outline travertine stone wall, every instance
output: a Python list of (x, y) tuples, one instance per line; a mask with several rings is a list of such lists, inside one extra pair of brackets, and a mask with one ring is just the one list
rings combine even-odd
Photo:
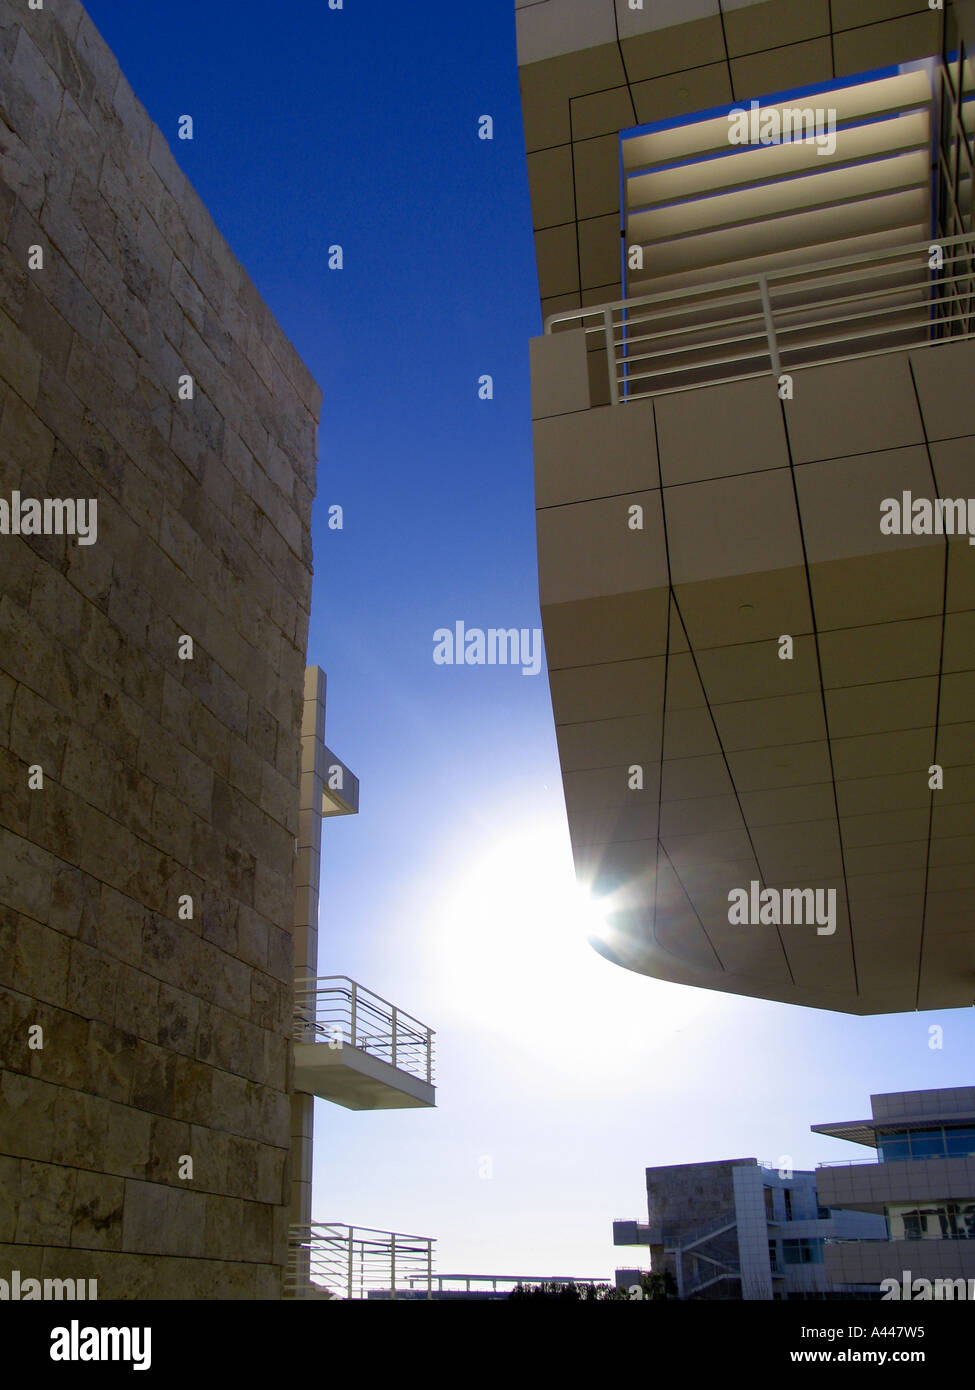
[[(97, 1278), (99, 1298), (278, 1297), (286, 1248), (293, 889), (301, 702), (311, 582), (310, 522), (320, 393), (219, 233), (77, 0), (51, 0), (38, 12), (19, 0), (0, 0), (0, 498), (97, 499), (97, 536), (0, 534), (0, 1276)], [(193, 637), (193, 659), (180, 659), (181, 636)], [(193, 399), (178, 399), (184, 376), (193, 377)]]
[[(677, 1278), (676, 1257), (667, 1247), (683, 1238), (687, 1239), (735, 1220), (735, 1200), (733, 1171), (736, 1166), (756, 1163), (752, 1158), (680, 1165), (672, 1165), (646, 1169), (649, 1225), (662, 1229), (664, 1245), (650, 1247), (651, 1269), (659, 1274), (668, 1270)], [(734, 1265), (738, 1255), (738, 1232), (734, 1230), (707, 1243), (706, 1253)], [(688, 1286), (698, 1282), (693, 1255), (685, 1258), (684, 1274)], [(711, 1297), (728, 1297), (728, 1290), (719, 1285), (712, 1290)]]

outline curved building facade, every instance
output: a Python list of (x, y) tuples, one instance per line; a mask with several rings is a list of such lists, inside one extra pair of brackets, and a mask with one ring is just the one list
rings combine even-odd
[(576, 870), (606, 916), (596, 949), (625, 967), (669, 981), (859, 1014), (971, 1005), (975, 996), (975, 947), (968, 900), (975, 880), (975, 333), (971, 220), (973, 6), (917, 3), (821, 4), (629, 5), (551, 0), (518, 9), (520, 73), (544, 332), (531, 346), (540, 595), (553, 707)]

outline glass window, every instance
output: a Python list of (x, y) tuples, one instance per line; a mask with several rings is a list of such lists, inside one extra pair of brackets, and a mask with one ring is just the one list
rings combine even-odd
[(975, 1237), (975, 1202), (968, 1200), (936, 1203), (925, 1205), (889, 1204), (886, 1211), (890, 1240), (923, 1240), (970, 1239)]
[(827, 1220), (831, 1218), (831, 1209), (821, 1205), (817, 1205), (817, 1219), (822, 1220)]
[(956, 1205), (958, 1234), (960, 1238), (975, 1239), (975, 1202), (961, 1202)]
[(903, 1160), (910, 1157), (909, 1139), (906, 1133), (900, 1134), (887, 1134), (878, 1136), (881, 1161)]
[(975, 1154), (975, 1128), (946, 1129), (946, 1151), (949, 1156), (960, 1156)]
[(903, 1228), (904, 1226), (903, 1238), (907, 1240), (920, 1240), (922, 1237), (922, 1231), (920, 1213), (916, 1210), (902, 1213)]
[(801, 1239), (786, 1239), (782, 1241), (783, 1260), (784, 1264), (797, 1264), (820, 1263), (824, 1261), (823, 1240), (799, 1238)]
[(945, 1156), (946, 1152), (965, 1154), (975, 1151), (975, 1130), (967, 1127), (947, 1131), (953, 1146), (950, 1150), (946, 1149), (946, 1131), (941, 1127), (878, 1134), (878, 1151), (882, 1162), (910, 1159), (922, 1159)]
[(939, 1129), (928, 1131), (912, 1131), (910, 1135), (911, 1157), (915, 1159), (919, 1158), (943, 1156), (945, 1151), (944, 1132)]

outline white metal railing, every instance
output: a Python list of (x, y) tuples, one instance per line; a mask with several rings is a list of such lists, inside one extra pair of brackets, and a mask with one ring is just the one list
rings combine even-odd
[(967, 1153), (941, 1153), (917, 1155), (911, 1154), (885, 1158), (880, 1157), (851, 1160), (841, 1160), (825, 1162), (817, 1164), (817, 1169), (871, 1165), (875, 1167), (884, 1167), (896, 1163), (911, 1163), (975, 1157), (975, 1152)]
[[(975, 237), (967, 234), (676, 290), (670, 290), (587, 308), (564, 310), (546, 317), (545, 333), (582, 327), (591, 349), (605, 350), (610, 401), (613, 405), (700, 386), (792, 371), (802, 367), (871, 356), (915, 346), (975, 336)], [(944, 264), (932, 269), (932, 247), (940, 246)]]
[(682, 1232), (664, 1241), (665, 1248), (672, 1253), (695, 1253), (698, 1246), (727, 1234), (738, 1224), (735, 1217), (721, 1221), (717, 1227), (711, 1223), (697, 1227), (690, 1231)]
[[(562, 1275), (530, 1276), (508, 1276), (473, 1274), (438, 1274), (432, 1277), (438, 1293), (443, 1293), (447, 1285), (458, 1283), (464, 1284), (463, 1292), (470, 1293), (472, 1285), (478, 1286), (490, 1284), (492, 1292), (498, 1292), (498, 1284), (503, 1285), (502, 1293), (512, 1292), (519, 1285), (524, 1288), (536, 1288), (543, 1285), (594, 1285), (598, 1286), (607, 1282), (604, 1278), (597, 1278)], [(447, 1289), (447, 1292), (461, 1292)]]
[(393, 1004), (344, 976), (300, 977), (295, 981), (294, 1036), (295, 1042), (319, 1042), (336, 1049), (345, 1046), (357, 1048), (433, 1085), (433, 1030)]
[(414, 1292), (418, 1284), (426, 1287), (428, 1298), (433, 1294), (433, 1240), (429, 1238), (336, 1223), (311, 1223), (290, 1227), (288, 1263), (284, 1283), (285, 1296), (293, 1298), (318, 1298), (325, 1292), (340, 1298), (366, 1298), (370, 1291), (385, 1291), (394, 1299), (398, 1289)]
[(828, 1169), (845, 1167), (871, 1165), (876, 1167), (880, 1165), (881, 1161), (878, 1156), (871, 1158), (864, 1158), (853, 1160), (837, 1160), (817, 1163), (816, 1167), (817, 1171), (821, 1169)]
[(889, 1243), (888, 1237), (884, 1235), (873, 1236), (865, 1235), (863, 1236), (828, 1236), (822, 1238), (824, 1245), (854, 1244), (859, 1245), (870, 1243)]

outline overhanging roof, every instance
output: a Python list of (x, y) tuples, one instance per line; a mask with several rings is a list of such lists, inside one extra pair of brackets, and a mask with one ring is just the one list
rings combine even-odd
[(854, 1121), (829, 1123), (809, 1126), (812, 1132), (876, 1148), (879, 1135), (907, 1130), (937, 1127), (954, 1128), (971, 1126), (975, 1121), (975, 1112), (968, 1116), (939, 1112), (931, 1114), (900, 1115)]

